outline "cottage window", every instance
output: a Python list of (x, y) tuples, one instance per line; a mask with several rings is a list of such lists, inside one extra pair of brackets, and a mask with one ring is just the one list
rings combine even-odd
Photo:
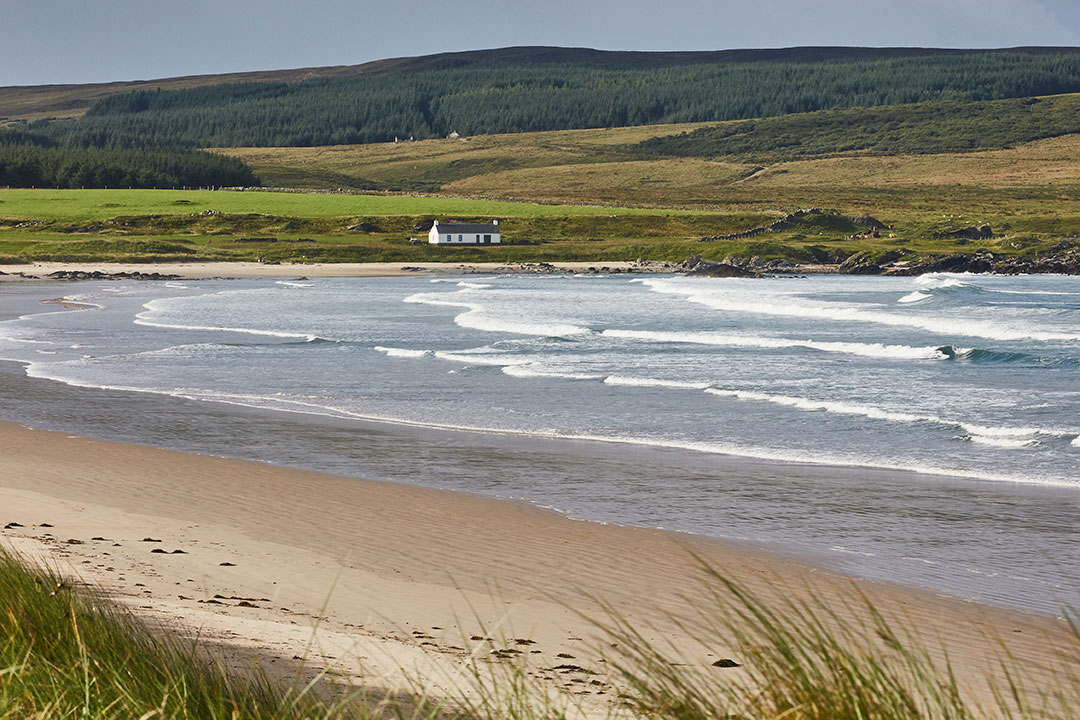
[(491, 243), (491, 235), (489, 234), (485, 234), (484, 237), (484, 243), (489, 244)]
[(463, 236), (459, 234), (458, 239), (459, 242), (463, 242)]

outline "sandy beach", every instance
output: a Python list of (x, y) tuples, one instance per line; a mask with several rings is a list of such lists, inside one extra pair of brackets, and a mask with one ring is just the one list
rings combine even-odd
[(602, 602), (641, 629), (650, 640), (669, 644), (704, 672), (739, 674), (742, 670), (713, 668), (717, 658), (748, 662), (720, 639), (696, 632), (695, 606), (709, 606), (699, 558), (733, 581), (765, 597), (816, 597), (835, 607), (845, 623), (866, 618), (858, 600), (860, 592), (889, 617), (915, 628), (938, 658), (945, 649), (965, 688), (984, 699), (986, 679), (1002, 680), (997, 660), (1004, 646), (1032, 684), (1042, 683), (1080, 650), (1059, 619), (983, 606), (888, 584), (844, 578), (732, 544), (668, 532), (582, 522), (524, 504), (450, 492), (339, 477), (254, 463), (102, 441), (0, 423), (0, 502), (5, 546), (105, 589), (145, 618), (198, 633), (239, 658), (257, 652), (266, 666), (292, 673), (299, 658), (307, 656), (309, 673), (328, 668), (337, 676), (393, 691), (417, 674), (439, 693), (463, 684), (470, 657), (498, 662), (505, 658), (524, 661), (541, 684), (565, 689), (600, 714), (607, 706), (613, 680), (604, 671), (601, 651), (614, 652), (588, 617), (603, 618)]
[[(395, 263), (378, 262), (362, 263), (292, 263), (274, 264), (250, 262), (141, 263), (74, 263), (45, 262), (25, 265), (10, 265), (1, 267), (9, 276), (16, 276), (20, 273), (41, 278), (55, 272), (101, 272), (106, 274), (133, 273), (173, 275), (186, 279), (227, 278), (292, 278), (300, 276), (313, 277), (359, 277), (398, 276), (420, 274), (453, 274), (486, 273), (511, 270), (517, 272), (525, 271), (521, 263), (453, 263), (449, 262)], [(562, 272), (579, 272), (601, 267), (624, 272), (636, 266), (634, 262), (620, 261), (600, 262), (561, 262), (551, 265)]]

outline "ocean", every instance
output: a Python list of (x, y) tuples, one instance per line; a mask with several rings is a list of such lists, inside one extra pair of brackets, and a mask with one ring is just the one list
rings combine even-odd
[(1080, 277), (934, 274), (913, 278), (831, 276), (719, 279), (666, 276), (479, 276), (156, 282), (0, 283), (0, 353), (0, 417), (38, 427), (185, 450), (525, 500), (580, 519), (661, 528), (733, 540), (862, 577), (906, 583), (984, 602), (1055, 614), (1078, 599), (1080, 567)]

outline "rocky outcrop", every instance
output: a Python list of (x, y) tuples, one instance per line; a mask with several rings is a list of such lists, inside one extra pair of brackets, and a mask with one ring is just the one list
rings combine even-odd
[(882, 274), (885, 267), (894, 263), (912, 252), (906, 249), (896, 249), (878, 255), (868, 252), (860, 252), (850, 256), (841, 263), (838, 270), (841, 274), (864, 275), (875, 275)]
[(687, 276), (734, 278), (755, 278), (762, 277), (762, 273), (750, 268), (742, 267), (725, 262), (717, 262), (705, 260), (697, 256), (692, 256), (685, 261), (677, 268)]
[(176, 280), (182, 277), (178, 275), (164, 274), (156, 272), (144, 273), (136, 271), (130, 272), (107, 273), (100, 271), (88, 271), (64, 270), (51, 273), (46, 277), (53, 279), (68, 280), (114, 280), (127, 279), (148, 281), (153, 280)]
[(935, 237), (943, 239), (957, 239), (980, 240), (989, 239), (993, 237), (993, 232), (991, 226), (986, 224), (978, 226), (973, 225), (960, 229), (935, 233)]
[(730, 240), (745, 239), (766, 233), (777, 232), (787, 229), (797, 224), (802, 219), (809, 215), (821, 214), (822, 210), (817, 207), (795, 211), (768, 225), (737, 233), (725, 235), (699, 238), (698, 242), (712, 242)]
[(89, 233), (98, 232), (104, 228), (104, 225), (100, 222), (95, 222), (89, 225), (78, 227), (70, 231), (76, 233)]
[(973, 273), (985, 273), (993, 271), (993, 265), (987, 257), (980, 255), (952, 254), (933, 258), (922, 262), (898, 264), (882, 268), (881, 274), (895, 276), (911, 276), (934, 272)]
[(934, 272), (956, 272), (1010, 274), (1043, 274), (1052, 273), (1072, 275), (1080, 275), (1080, 244), (1066, 239), (1044, 252), (1022, 257), (1012, 256), (1002, 256), (986, 251), (970, 254), (953, 254), (929, 258), (917, 261), (897, 262), (882, 268), (882, 274), (889, 275), (914, 276)]
[(880, 230), (888, 228), (888, 225), (877, 219), (868, 215), (852, 218), (852, 222), (856, 225), (874, 230)]

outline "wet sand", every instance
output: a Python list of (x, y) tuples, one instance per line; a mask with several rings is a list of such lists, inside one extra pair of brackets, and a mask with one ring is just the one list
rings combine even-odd
[(600, 654), (613, 651), (588, 617), (603, 619), (605, 603), (655, 641), (672, 646), (701, 671), (739, 677), (743, 670), (713, 668), (715, 660), (753, 661), (704, 631), (695, 611), (709, 605), (701, 562), (766, 598), (817, 598), (836, 608), (845, 625), (866, 619), (857, 599), (861, 592), (885, 615), (916, 628), (936, 657), (946, 648), (957, 675), (971, 693), (985, 699), (987, 678), (1000, 680), (1001, 642), (1034, 685), (1062, 670), (1062, 654), (1080, 658), (1080, 649), (1063, 622), (1051, 618), (984, 606), (883, 583), (850, 579), (728, 543), (668, 532), (582, 522), (524, 504), (459, 493), (341, 477), (248, 462), (107, 442), (0, 422), (0, 505), (4, 544), (104, 588), (141, 615), (202, 636), (242, 654), (255, 650), (269, 667), (291, 667), (296, 657), (310, 654), (310, 670), (330, 668), (344, 678), (388, 689), (401, 688), (409, 675), (420, 674), (436, 692), (453, 693), (466, 677), (470, 658), (523, 660), (541, 684), (567, 691), (601, 713), (613, 693)]

